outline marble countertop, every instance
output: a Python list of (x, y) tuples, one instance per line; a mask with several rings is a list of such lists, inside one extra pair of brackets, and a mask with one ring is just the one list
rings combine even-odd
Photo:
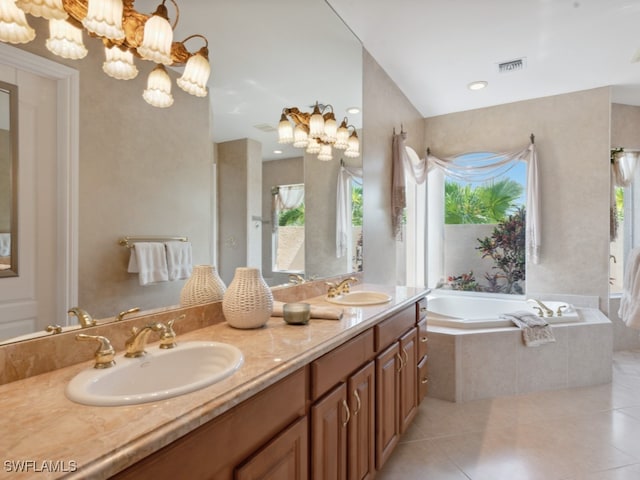
[[(116, 407), (94, 407), (77, 404), (67, 399), (63, 391), (67, 384), (78, 372), (92, 367), (93, 362), (86, 362), (0, 386), (0, 448), (3, 464), (0, 468), (0, 478), (106, 478), (131, 465), (226, 411), (372, 326), (391, 313), (413, 303), (426, 294), (425, 290), (406, 287), (384, 287), (364, 283), (353, 290), (373, 290), (388, 293), (393, 299), (387, 304), (345, 309), (342, 320), (311, 320), (307, 326), (288, 325), (280, 317), (272, 317), (264, 328), (253, 330), (239, 330), (222, 323), (180, 335), (178, 341), (205, 340), (224, 342), (238, 346), (244, 354), (244, 364), (234, 375), (206, 388), (184, 395), (153, 403)], [(336, 307), (319, 296), (303, 300), (312, 304)], [(155, 348), (155, 343), (150, 343), (149, 349)]]

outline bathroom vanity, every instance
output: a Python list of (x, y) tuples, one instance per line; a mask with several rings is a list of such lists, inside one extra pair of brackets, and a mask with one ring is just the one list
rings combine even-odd
[[(388, 294), (393, 298), (388, 304), (346, 308), (342, 320), (311, 320), (308, 325), (287, 325), (282, 318), (272, 317), (265, 328), (239, 331), (221, 323), (180, 335), (178, 341), (213, 340), (237, 345), (245, 355), (245, 363), (233, 376), (199, 391), (158, 402), (119, 407), (91, 407), (73, 403), (64, 396), (64, 386), (78, 372), (92, 365), (85, 363), (0, 386), (0, 407), (19, 420), (15, 423), (3, 418), (0, 448), (10, 462), (22, 459), (73, 461), (74, 471), (48, 473), (41, 478), (134, 478), (307, 479), (369, 479), (383, 466), (403, 433), (407, 429), (426, 390), (426, 291), (402, 287), (366, 286)], [(323, 296), (305, 300), (325, 305)]]

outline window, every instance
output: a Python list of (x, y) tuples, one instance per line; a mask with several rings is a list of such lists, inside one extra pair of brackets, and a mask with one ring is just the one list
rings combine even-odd
[(291, 185), (280, 185), (272, 188), (273, 200), (272, 204), (274, 221), (272, 246), (273, 250), (273, 271), (299, 273), (304, 271), (305, 216), (304, 201), (304, 184), (295, 184)]

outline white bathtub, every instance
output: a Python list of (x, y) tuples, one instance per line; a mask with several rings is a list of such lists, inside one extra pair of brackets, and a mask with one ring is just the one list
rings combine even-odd
[[(528, 302), (524, 299), (512, 299), (503, 295), (499, 297), (471, 295), (441, 294), (435, 293), (427, 296), (427, 319), (429, 326), (437, 326), (466, 329), (487, 328), (514, 327), (513, 323), (509, 320), (499, 319), (501, 314), (525, 311), (537, 314), (535, 302)], [(554, 311), (554, 316), (544, 318), (549, 324), (578, 322), (580, 318), (577, 312), (570, 304), (556, 301), (548, 301), (541, 299), (544, 304)], [(562, 310), (562, 316), (557, 316), (555, 312), (563, 305), (568, 307)]]

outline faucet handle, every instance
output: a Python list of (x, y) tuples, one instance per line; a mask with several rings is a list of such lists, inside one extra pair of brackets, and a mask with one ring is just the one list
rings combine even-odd
[(95, 361), (94, 368), (101, 369), (112, 367), (115, 363), (114, 356), (115, 358), (115, 351), (111, 343), (106, 337), (98, 335), (76, 334), (76, 340), (87, 340), (99, 342), (99, 346), (95, 353)]
[(117, 314), (116, 319), (116, 321), (122, 321), (126, 315), (127, 315), (141, 311), (139, 307), (135, 307), (121, 312)]
[(176, 320), (183, 320), (186, 316), (186, 314), (182, 314), (176, 319), (169, 320), (166, 324), (162, 324), (164, 328), (162, 330), (161, 337), (160, 335), (161, 340), (159, 348), (164, 349), (168, 349), (173, 348), (177, 346), (176, 340), (176, 334), (173, 328), (173, 326)]

